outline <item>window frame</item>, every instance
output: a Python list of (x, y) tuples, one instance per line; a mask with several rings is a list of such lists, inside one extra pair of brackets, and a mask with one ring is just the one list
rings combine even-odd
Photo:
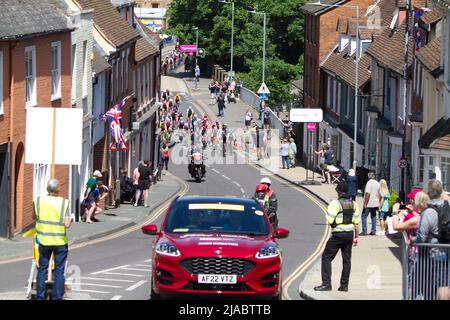
[[(50, 66), (51, 76), (51, 101), (53, 101), (61, 99), (61, 62), (62, 64), (61, 57), (61, 41), (56, 41), (51, 43), (51, 62)], [(53, 65), (54, 59), (53, 55), (54, 53), (54, 48), (56, 48), (56, 57), (57, 65), (56, 70)], [(57, 83), (56, 84), (56, 92), (52, 92), (55, 88), (54, 80), (54, 76), (55, 72), (57, 77), (56, 79)]]
[[(24, 74), (25, 86), (26, 86), (25, 91), (25, 106), (26, 108), (30, 107), (34, 107), (37, 106), (37, 101), (36, 74), (36, 46), (32, 45), (34, 46), (29, 46), (25, 47), (25, 70)], [(31, 78), (33, 82), (29, 99), (31, 100), (27, 101), (27, 89), (28, 88), (27, 83), (27, 63), (26, 65), (27, 56), (30, 52), (31, 54), (31, 60), (32, 58), (31, 65), (32, 73)]]
[(89, 57), (88, 51), (88, 43), (87, 41), (83, 41), (83, 64), (82, 83), (82, 99), (85, 99), (88, 95), (88, 71), (87, 73)]

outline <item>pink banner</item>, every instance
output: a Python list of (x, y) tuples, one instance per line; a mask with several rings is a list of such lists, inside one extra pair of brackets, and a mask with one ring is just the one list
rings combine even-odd
[(183, 52), (190, 52), (195, 53), (197, 50), (197, 46), (195, 45), (180, 45), (180, 51)]

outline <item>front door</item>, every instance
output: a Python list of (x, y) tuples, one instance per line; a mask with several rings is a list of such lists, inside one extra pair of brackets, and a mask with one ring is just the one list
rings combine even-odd
[(8, 144), (0, 145), (0, 237), (4, 238), (8, 237), (8, 231), (11, 217), (9, 200), (10, 202), (8, 183), (8, 154), (7, 152), (8, 148)]

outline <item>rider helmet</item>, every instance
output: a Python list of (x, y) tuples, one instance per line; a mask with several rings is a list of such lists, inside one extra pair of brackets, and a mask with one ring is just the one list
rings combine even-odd
[(267, 184), (269, 187), (272, 183), (271, 180), (267, 177), (263, 177), (260, 182), (260, 184)]

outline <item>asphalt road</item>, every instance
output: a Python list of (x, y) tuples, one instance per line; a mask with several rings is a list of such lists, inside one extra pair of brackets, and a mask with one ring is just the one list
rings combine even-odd
[[(71, 250), (69, 256), (68, 278), (74, 279), (74, 291), (83, 294), (83, 298), (100, 299), (149, 299), (150, 293), (149, 277), (151, 269), (151, 245), (152, 237), (143, 235), (139, 230), (114, 239)], [(286, 239), (279, 240), (283, 254), (283, 279), (285, 279), (315, 251), (323, 235), (324, 227), (323, 213), (316, 203), (289, 184), (272, 177), (274, 191), (277, 195), (279, 204), (279, 226), (290, 230), (290, 236)], [(194, 182), (188, 173), (187, 165), (169, 163), (169, 171), (186, 182), (189, 186), (188, 195), (223, 195), (241, 197), (250, 197), (253, 193), (256, 185), (262, 176), (259, 170), (247, 164), (213, 164), (207, 168), (206, 179), (200, 183)], [(30, 260), (0, 265), (0, 297), (7, 297), (8, 292), (25, 293), (25, 286), (30, 267)], [(300, 278), (293, 282), (288, 291), (291, 299), (301, 299), (296, 291)], [(183, 100), (183, 111), (187, 104), (191, 105), (190, 97), (186, 96)], [(161, 216), (155, 223), (160, 224)]]

